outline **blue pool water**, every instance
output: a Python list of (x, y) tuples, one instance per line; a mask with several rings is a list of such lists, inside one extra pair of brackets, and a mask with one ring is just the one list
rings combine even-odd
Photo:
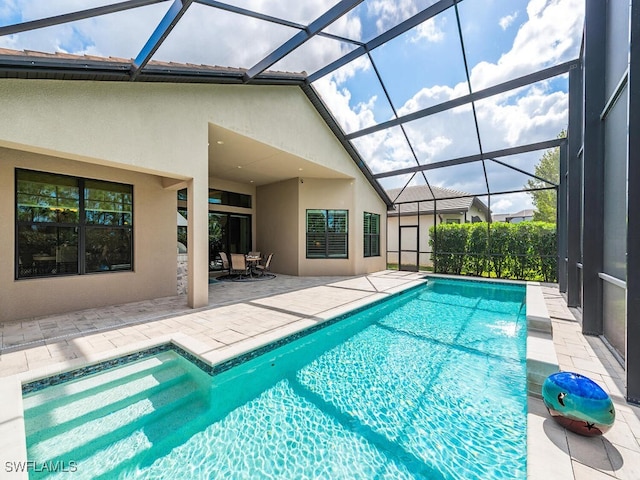
[[(29, 460), (40, 462), (53, 461), (74, 462), (73, 478), (170, 479), (346, 479), (524, 479), (526, 475), (526, 327), (523, 286), (437, 279), (424, 288), (413, 290), (211, 377), (171, 350), (127, 365), (24, 395)], [(68, 472), (31, 472), (31, 478), (70, 478)]]

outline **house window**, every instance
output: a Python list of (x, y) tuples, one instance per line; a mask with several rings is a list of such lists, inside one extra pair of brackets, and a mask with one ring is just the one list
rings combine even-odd
[(25, 278), (89, 273), (119, 270), (132, 270), (132, 243), (133, 189), (131, 185), (18, 169), (16, 173), (16, 219), (17, 245), (16, 278)]
[(446, 225), (447, 224), (461, 224), (460, 219), (455, 219), (449, 218), (445, 220)]
[(210, 204), (231, 206), (247, 208), (251, 208), (251, 195), (214, 189), (209, 189), (209, 198), (208, 200)]
[(366, 212), (364, 212), (364, 257), (380, 256), (380, 215)]
[(306, 243), (306, 254), (307, 258), (348, 258), (348, 210), (307, 210)]

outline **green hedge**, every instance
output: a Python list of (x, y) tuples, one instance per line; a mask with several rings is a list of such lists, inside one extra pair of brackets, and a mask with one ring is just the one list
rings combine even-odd
[(430, 228), (430, 243), (435, 272), (461, 275), (460, 274), (527, 280), (541, 280), (547, 282), (557, 282), (557, 257), (556, 224), (541, 222), (523, 222), (515, 224), (505, 223), (493, 223), (489, 226), (486, 222), (468, 224), (443, 224)]

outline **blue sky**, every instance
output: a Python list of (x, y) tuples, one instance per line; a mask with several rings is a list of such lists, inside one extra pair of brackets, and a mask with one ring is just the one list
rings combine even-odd
[[(394, 112), (404, 115), (469, 93), (454, 8), (450, 9), (370, 52), (391, 99), (391, 106), (366, 55), (312, 84), (347, 133), (394, 118)], [(475, 91), (578, 57), (585, 0), (463, 0), (458, 6), (472, 87)], [(155, 60), (197, 63), (248, 68), (297, 32), (291, 28), (243, 18), (194, 3), (154, 56)], [(168, 1), (110, 15), (0, 38), (0, 48), (135, 58), (172, 2)], [(567, 81), (565, 76), (477, 102), (476, 109), (484, 152), (556, 137), (567, 124)], [(471, 109), (463, 107), (406, 125), (405, 130), (419, 163), (427, 163), (479, 152)], [(366, 0), (326, 30), (350, 39), (367, 41), (432, 4), (436, 0)], [(402, 133), (398, 128), (359, 138), (354, 144), (375, 174), (417, 164)], [(108, 4), (116, 0), (3, 0), (0, 4), (0, 26)], [(272, 67), (276, 69), (312, 73), (355, 47), (318, 36)], [(338, 0), (264, 2), (260, 0), (228, 0), (230, 4), (303, 23), (312, 21)], [(426, 173), (431, 184), (471, 193), (486, 192), (485, 178), (478, 178), (478, 165)], [(512, 189), (523, 183), (523, 175), (495, 164), (490, 166), (492, 191)], [(492, 200), (493, 212), (511, 212), (531, 207), (530, 197), (525, 194)], [(515, 165), (531, 173), (543, 151), (508, 160)], [(385, 179), (385, 187), (402, 187), (409, 177)]]
[[(576, 58), (579, 53), (584, 8), (582, 0), (465, 0), (458, 5), (472, 89), (476, 91)], [(379, 54), (374, 50), (371, 54), (385, 83), (398, 114), (402, 115), (467, 94), (468, 90), (454, 12), (450, 9), (429, 23), (386, 44)], [(483, 151), (491, 151), (553, 138), (568, 124), (567, 75), (477, 102), (476, 106)], [(375, 84), (368, 62), (354, 63), (335, 75), (322, 78), (315, 85), (347, 131), (351, 132), (390, 119), (388, 103)], [(471, 110), (467, 107), (443, 112), (433, 117), (407, 124), (405, 128), (420, 164), (480, 153)], [(353, 142), (375, 174), (416, 164), (402, 135), (396, 130), (369, 135)], [(487, 192), (481, 163), (477, 163), (462, 167), (428, 171), (426, 175), (430, 184), (476, 194)], [(526, 184), (527, 176), (491, 162), (487, 167), (491, 192), (515, 190)], [(530, 195), (520, 194), (492, 198), (492, 211), (497, 212), (512, 212), (532, 207)], [(543, 151), (509, 158), (508, 163), (532, 173)], [(387, 188), (403, 186), (411, 177), (386, 178), (382, 183)], [(424, 184), (422, 176), (418, 174), (410, 184)]]

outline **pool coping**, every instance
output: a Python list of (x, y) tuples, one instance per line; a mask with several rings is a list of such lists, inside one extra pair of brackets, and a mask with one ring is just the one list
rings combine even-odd
[[(279, 328), (261, 337), (246, 340), (226, 349), (214, 349), (195, 338), (180, 331), (114, 349), (110, 351), (90, 354), (84, 358), (65, 361), (3, 378), (0, 382), (0, 397), (6, 400), (0, 412), (0, 468), (5, 472), (9, 462), (27, 462), (26, 441), (22, 395), (22, 386), (31, 382), (109, 361), (171, 343), (210, 368), (237, 360), (240, 355), (250, 355), (266, 347), (293, 335), (299, 334), (303, 336), (382, 301), (407, 293), (423, 285), (430, 278), (448, 278), (459, 280), (526, 285), (527, 331), (527, 389), (529, 397), (540, 398), (540, 386), (546, 376), (559, 370), (557, 357), (553, 343), (550, 318), (539, 282), (527, 282), (489, 279), (463, 278), (448, 275), (426, 274), (423, 282), (399, 287), (388, 295), (353, 302), (350, 309), (331, 317), (317, 321), (303, 319)], [(527, 432), (527, 473), (531, 471), (529, 455), (532, 432), (528, 427)], [(29, 475), (25, 472), (12, 472), (10, 479), (27, 479)]]

